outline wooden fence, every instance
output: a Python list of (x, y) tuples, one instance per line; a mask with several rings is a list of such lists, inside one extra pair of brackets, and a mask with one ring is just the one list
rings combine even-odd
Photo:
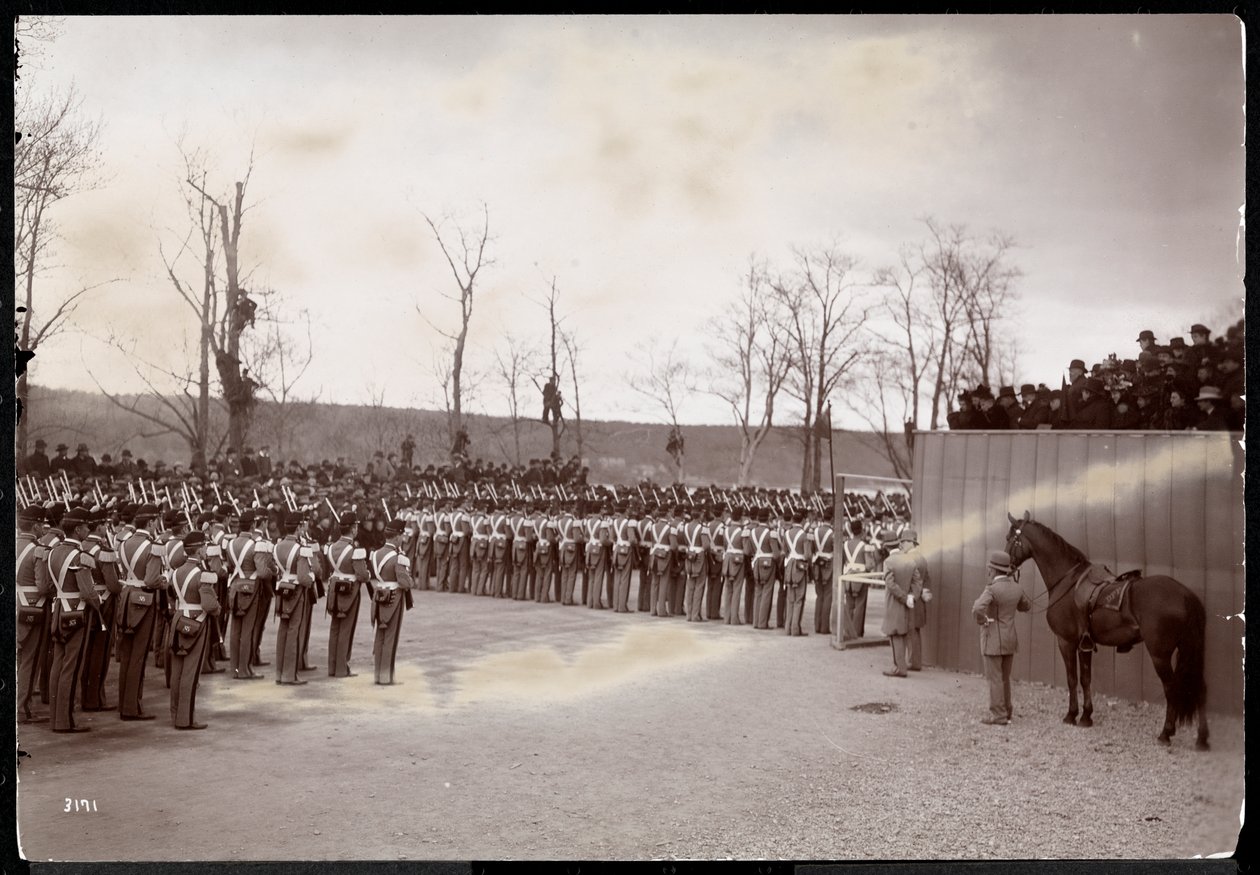
[[(925, 659), (931, 664), (959, 671), (980, 672), (979, 632), (969, 610), (985, 584), (986, 551), (1004, 546), (1008, 511), (1020, 518), (1025, 511), (1117, 574), (1130, 569), (1175, 577), (1200, 596), (1206, 606), (1208, 705), (1212, 710), (1243, 714), (1243, 661), (1244, 553), (1243, 454), (1237, 433), (1035, 432), (918, 432), (915, 437), (913, 500), (914, 522), (932, 575), (934, 596), (925, 637)], [(1023, 565), (1020, 581), (1034, 602), (1034, 613), (1018, 616), (1019, 647), (1014, 677), (1064, 686), (1065, 675), (1057, 644), (1045, 621), (1046, 590), (1033, 561)], [(1143, 646), (1123, 655), (1101, 647), (1093, 662), (1094, 691), (1127, 699), (1163, 702), (1163, 690)]]

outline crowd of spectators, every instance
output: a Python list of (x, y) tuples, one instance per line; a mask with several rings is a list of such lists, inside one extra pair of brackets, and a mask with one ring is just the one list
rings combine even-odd
[(1186, 344), (1183, 337), (1174, 337), (1162, 346), (1150, 329), (1139, 332), (1137, 358), (1121, 359), (1114, 353), (1087, 369), (1083, 360), (1073, 359), (1059, 389), (1023, 383), (1017, 396), (1014, 386), (1002, 386), (995, 397), (990, 387), (983, 385), (959, 395), (959, 409), (948, 414), (947, 423), (952, 430), (1061, 429), (1101, 430), (1242, 431), (1245, 416), (1244, 325), (1242, 319), (1216, 339), (1205, 325), (1195, 324), (1190, 331), (1192, 343)]

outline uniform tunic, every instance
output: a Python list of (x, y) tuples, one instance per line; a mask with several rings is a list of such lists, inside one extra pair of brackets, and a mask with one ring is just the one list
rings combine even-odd
[(105, 686), (116, 622), (116, 601), (123, 589), (118, 576), (116, 556), (106, 538), (94, 535), (84, 541), (84, 552), (92, 561), (91, 569), (93, 584), (100, 606), (99, 616), (101, 623), (88, 623), (81, 676), (81, 703), (83, 711), (100, 711), (108, 708)]
[(230, 566), (227, 609), (230, 614), (229, 659), (234, 678), (246, 679), (256, 676), (251, 667), (256, 637), (265, 619), (264, 588), (270, 585), (276, 575), (272, 552), (274, 548), (271, 542), (257, 532), (244, 532), (228, 540), (226, 547), (228, 562)]
[(374, 680), (376, 684), (386, 685), (394, 683), (396, 654), (402, 619), (406, 609), (410, 606), (410, 590), (414, 587), (407, 558), (391, 545), (387, 544), (372, 552), (370, 559), (371, 583), (373, 594), (372, 621), (375, 627), (373, 654), (374, 658)]
[(40, 548), (34, 533), (20, 532), (16, 538), (16, 572), (15, 581), (19, 608), (16, 627), (19, 657), (18, 672), (18, 707), (24, 715), (29, 716), (31, 700), (37, 684), (41, 661), (47, 644), (48, 618), (50, 607), (47, 596), (51, 590), (51, 581), (46, 574), (41, 576), (42, 586), (37, 585), (36, 568), (36, 553)]
[(345, 677), (351, 674), (349, 664), (361, 601), (362, 585), (370, 580), (367, 564), (367, 551), (356, 544), (350, 536), (344, 536), (326, 547), (326, 553), (331, 571), (326, 606), (331, 618), (328, 648), (328, 674), (332, 677)]
[(123, 591), (119, 598), (118, 613), (116, 617), (119, 667), (118, 684), (118, 708), (121, 717), (138, 717), (143, 714), (142, 703), (144, 673), (157, 613), (157, 595), (166, 585), (162, 578), (164, 546), (156, 543), (148, 530), (138, 529), (119, 546), (118, 557), (123, 574)]
[(51, 726), (54, 731), (66, 731), (74, 728), (74, 705), (79, 682), (87, 625), (100, 623), (100, 604), (93, 585), (91, 570), (95, 562), (83, 553), (81, 543), (67, 537), (49, 551), (48, 564), (54, 589), (50, 629), (54, 644), (50, 675), (50, 694)]
[[(175, 601), (170, 642), (170, 709), (173, 727), (186, 728), (194, 724), (196, 695), (204, 657), (204, 651), (210, 644), (214, 619), (220, 608), (216, 593), (217, 573), (207, 569), (201, 561), (190, 558), (172, 573), (171, 586)], [(189, 635), (183, 632), (182, 627), (186, 619), (200, 623), (195, 634)]]

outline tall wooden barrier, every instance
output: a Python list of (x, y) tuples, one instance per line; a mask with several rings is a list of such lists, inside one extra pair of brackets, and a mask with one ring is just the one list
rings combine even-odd
[[(1243, 452), (1239, 434), (1211, 433), (1033, 431), (1029, 432), (917, 432), (915, 438), (913, 518), (932, 575), (934, 599), (929, 609), (924, 653), (930, 664), (959, 671), (980, 672), (979, 634), (969, 609), (985, 584), (984, 564), (987, 550), (1004, 547), (1009, 512), (1019, 518), (1026, 511), (1115, 573), (1136, 569), (1177, 578), (1203, 600), (1207, 615), (1206, 668), (1209, 709), (1243, 714), (1242, 618), (1245, 587), (1244, 556)], [(1033, 613), (1018, 616), (1020, 651), (1015, 660), (1014, 677), (1062, 686), (1066, 678), (1055, 640), (1045, 620), (1046, 589), (1032, 561), (1022, 567), (1020, 581), (1034, 603)], [(1094, 691), (1127, 699), (1163, 702), (1163, 690), (1143, 646), (1123, 655), (1104, 647), (1094, 656)]]

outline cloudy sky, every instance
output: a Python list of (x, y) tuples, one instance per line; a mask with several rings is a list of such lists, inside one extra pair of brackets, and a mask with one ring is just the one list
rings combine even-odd
[[(634, 345), (654, 336), (703, 357), (703, 324), (736, 290), (751, 252), (785, 267), (792, 248), (835, 241), (860, 261), (859, 279), (892, 260), (900, 244), (921, 238), (923, 215), (1015, 237), (1021, 302), (1007, 329), (1019, 347), (1019, 381), (1055, 382), (1068, 359), (1134, 354), (1137, 329), (1152, 328), (1161, 339), (1242, 311), (1243, 89), (1241, 25), (1229, 16), (870, 16), (479, 18), (74, 17), (28, 67), (21, 87), (39, 92), (76, 86), (86, 114), (103, 120), (103, 186), (56, 206), (64, 246), (43, 287), (53, 296), (77, 284), (122, 278), (80, 308), (73, 333), (40, 352), (33, 371), (38, 384), (91, 389), (85, 362), (109, 389), (137, 389), (126, 368), (94, 337), (110, 332), (134, 337), (150, 356), (177, 368), (189, 315), (165, 281), (157, 247), (177, 248), (188, 224), (179, 187), (179, 140), (212, 156), (212, 185), (226, 193), (257, 145), (242, 247), (255, 278), (312, 311), (317, 358), (299, 389), (347, 403), (384, 389), (387, 404), (431, 406), (441, 397), (431, 373), (438, 336), (415, 309), (443, 328), (457, 320), (449, 272), (420, 213), (475, 223), (483, 201), (489, 208), (494, 263), (482, 275), (471, 340), (473, 366), (488, 367), (505, 331), (541, 337), (546, 318), (535, 302), (555, 276), (562, 310), (585, 346), (583, 412), (589, 418), (649, 418), (653, 411), (628, 395), (624, 378)], [(701, 398), (686, 410), (687, 422), (725, 422), (722, 403)], [(487, 383), (478, 407), (502, 413), (500, 391)]]

